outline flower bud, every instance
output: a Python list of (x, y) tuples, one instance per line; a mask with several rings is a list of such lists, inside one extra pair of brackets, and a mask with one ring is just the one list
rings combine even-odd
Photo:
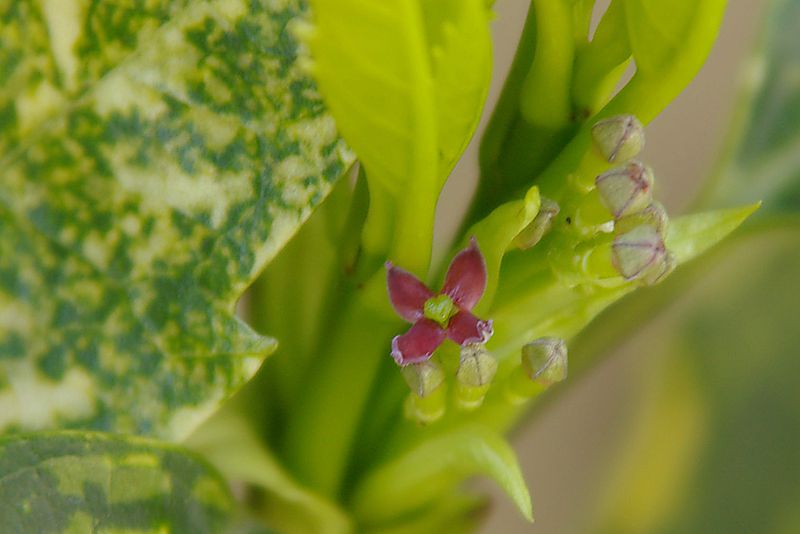
[(627, 280), (639, 280), (648, 285), (655, 283), (664, 278), (674, 267), (674, 258), (667, 250), (661, 235), (653, 225), (641, 225), (617, 236), (612, 245), (612, 263), (615, 269)]
[(439, 364), (431, 360), (424, 361), (404, 366), (400, 368), (403, 377), (412, 392), (419, 397), (424, 397), (428, 396), (436, 390), (441, 385), (444, 380), (444, 374)]
[(595, 145), (609, 163), (621, 162), (626, 161), (636, 156), (643, 148), (645, 139), (643, 126), (636, 117), (629, 115), (620, 115), (597, 122), (592, 128), (591, 133)]
[(514, 370), (511, 375), (506, 390), (506, 398), (513, 404), (519, 404), (539, 394), (552, 384), (564, 380), (567, 375), (567, 348), (565, 343), (562, 339), (553, 337), (543, 337), (526, 344), (522, 349), (521, 360), (521, 366)]
[(677, 265), (676, 259), (674, 255), (671, 251), (667, 250), (666, 254), (662, 261), (643, 274), (641, 281), (644, 285), (649, 286), (657, 284), (666, 278), (674, 270)]
[(470, 410), (479, 407), (482, 403), (486, 393), (491, 384), (497, 370), (497, 361), (482, 343), (474, 343), (463, 346), (461, 350), (460, 363), (456, 376), (457, 381), (456, 390), (456, 401), (461, 408)]
[(542, 198), (540, 208), (533, 221), (526, 226), (517, 236), (514, 240), (513, 244), (520, 249), (525, 250), (530, 248), (537, 244), (542, 238), (552, 227), (553, 221), (559, 213), (560, 209), (559, 205), (554, 201), (547, 198)]
[(614, 229), (617, 234), (626, 233), (638, 226), (645, 225), (653, 226), (659, 234), (665, 235), (667, 230), (669, 219), (668, 215), (663, 205), (659, 201), (654, 201), (642, 211), (623, 217), (615, 222)]
[(534, 340), (522, 347), (522, 368), (530, 379), (547, 386), (564, 380), (567, 375), (567, 346), (563, 339), (552, 337), (545, 337)]
[(405, 408), (407, 416), (421, 423), (426, 424), (436, 421), (444, 414), (446, 402), (443, 385), (444, 379), (444, 374), (439, 364), (432, 360), (428, 360), (401, 367), (401, 374), (411, 390), (406, 402)]
[(595, 181), (601, 200), (613, 215), (616, 220), (643, 210), (652, 203), (652, 189), (654, 178), (651, 169), (639, 162), (633, 161), (624, 166), (610, 170), (598, 176)]

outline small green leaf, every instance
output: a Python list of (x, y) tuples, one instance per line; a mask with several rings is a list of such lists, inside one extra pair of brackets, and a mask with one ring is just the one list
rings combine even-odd
[(200, 453), (229, 480), (245, 482), (265, 490), (270, 500), (275, 502), (265, 508), (268, 522), (283, 532), (312, 532), (322, 534), (340, 534), (353, 531), (349, 518), (335, 505), (303, 487), (283, 468), (257, 436), (251, 422), (246, 420), (244, 416), (226, 406), (195, 431), (185, 442), (186, 446)]
[(541, 200), (538, 188), (532, 187), (522, 200), (512, 201), (504, 204), (497, 208), (483, 220), (475, 224), (467, 233), (467, 237), (475, 237), (480, 247), (485, 259), (487, 270), (487, 285), (481, 300), (477, 306), (476, 311), (479, 315), (487, 312), (492, 303), (498, 284), (502, 259), (514, 239), (527, 225), (533, 221), (539, 211)]
[(384, 258), (389, 256), (407, 269), (422, 274), (428, 267), (436, 202), (444, 181), (467, 144), (477, 123), (489, 84), (491, 51), (488, 30), (488, 10), (481, 0), (453, 1), (435, 3), (416, 0), (393, 0), (380, 3), (351, 0), (313, 0), (314, 28), (307, 31), (315, 77), (344, 137), (356, 152), (365, 169), (370, 185), (370, 210), (364, 234), (365, 254)]
[(678, 263), (684, 263), (696, 257), (723, 239), (739, 226), (748, 217), (758, 209), (760, 202), (752, 205), (744, 207), (693, 214), (676, 218), (670, 222), (666, 242), (667, 248), (675, 254)]
[(233, 503), (226, 484), (219, 475), (190, 453), (158, 443), (136, 438), (125, 438), (96, 433), (58, 432), (7, 438), (0, 442), (0, 528), (3, 532), (48, 533), (129, 532), (146, 533), (169, 532), (218, 533), (229, 523)]
[(366, 168), (368, 177), (396, 195), (403, 194), (411, 183), (422, 182), (435, 183), (437, 169), (435, 105), (433, 95), (433, 82), (422, 16), (417, 0), (393, 0), (381, 3), (352, 0), (312, 0), (314, 27), (308, 31), (308, 41), (313, 58), (312, 69), (321, 91), (343, 135)]
[(635, 76), (613, 101), (613, 108), (604, 112), (604, 116), (620, 113), (634, 113), (643, 123), (648, 123), (682, 91), (695, 76), (705, 61), (716, 38), (728, 0), (674, 0), (666, 3), (661, 0), (624, 0), (628, 38), (637, 68)]
[(443, 183), (467, 146), (479, 121), (491, 80), (492, 70), (492, 43), (488, 23), (490, 13), (483, 0), (448, 0), (443, 2), (422, 2), (431, 50), (438, 138), (440, 157), (439, 180)]
[(700, 2), (693, 0), (677, 0), (667, 3), (656, 0), (624, 0), (629, 40), (636, 62), (637, 70), (648, 76), (654, 76), (662, 69), (669, 69), (674, 65), (675, 61), (683, 56), (691, 56), (696, 52), (688, 47), (693, 32), (701, 31), (707, 23), (702, 17), (711, 8), (725, 5), (724, 1), (715, 0)]
[(489, 508), (488, 498), (480, 495), (463, 494), (459, 492), (439, 498), (431, 506), (420, 513), (404, 517), (388, 524), (368, 530), (366, 534), (412, 534), (445, 532), (449, 534), (469, 534), (475, 532)]
[(592, 114), (603, 106), (618, 82), (623, 70), (627, 67), (632, 54), (627, 34), (624, 5), (624, 0), (614, 0), (604, 14), (591, 41), (585, 40), (577, 47), (576, 52), (572, 90), (574, 103), (579, 112), (586, 111)]
[(233, 315), (236, 301), (261, 268), (278, 252), (351, 162), (309, 78), (297, 64), (298, 49), (287, 25), (304, 14), (299, 1), (291, 0), (276, 8), (261, 2), (233, 1), (152, 3), (127, 7), (121, 2), (94, 2), (91, 9), (82, 2), (13, 2), (0, 9), (0, 71), (5, 75), (0, 97), (0, 158), (4, 171), (0, 186), (0, 431), (70, 426), (180, 437), (251, 376), (275, 341), (258, 335)]
[(421, 443), (401, 456), (378, 468), (366, 477), (357, 489), (353, 500), (356, 516), (367, 525), (388, 521), (395, 517), (414, 511), (452, 491), (454, 486), (467, 477), (478, 474), (491, 476), (511, 498), (525, 518), (532, 521), (530, 496), (513, 450), (502, 437), (482, 426), (471, 425), (438, 435)]

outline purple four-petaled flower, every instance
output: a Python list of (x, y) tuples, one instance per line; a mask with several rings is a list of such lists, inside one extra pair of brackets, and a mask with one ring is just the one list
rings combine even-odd
[(485, 262), (474, 237), (469, 246), (457, 254), (449, 266), (442, 289), (437, 293), (433, 292), (412, 274), (395, 266), (390, 262), (386, 262), (388, 291), (391, 303), (398, 314), (413, 325), (405, 334), (393, 337), (391, 355), (402, 366), (427, 360), (441, 343), (448, 338), (462, 346), (475, 343), (486, 343), (493, 333), (491, 320), (480, 320), (471, 313), (472, 308), (476, 305), (485, 290), (487, 275)]

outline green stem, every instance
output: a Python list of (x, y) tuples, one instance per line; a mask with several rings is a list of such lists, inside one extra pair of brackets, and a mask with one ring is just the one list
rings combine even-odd
[(536, 40), (536, 49), (531, 67), (523, 82), (521, 93), (520, 108), (521, 114), (528, 123), (552, 131), (557, 131), (569, 125), (572, 112), (570, 98), (574, 52), (574, 42), (572, 28), (573, 23), (570, 3), (564, 0), (531, 0), (539, 22)]
[(307, 377), (305, 395), (299, 399), (296, 408), (290, 417), (283, 449), (289, 462), (301, 480), (325, 495), (332, 497), (339, 495), (353, 445), (353, 440), (381, 361), (389, 357), (387, 340), (401, 328), (398, 320), (389, 305), (385, 287), (385, 274), (381, 268), (361, 289), (349, 286), (342, 291), (336, 312), (336, 317), (317, 357), (313, 372)]
[(623, 2), (619, 0), (615, 0), (604, 15), (591, 42), (585, 42), (577, 48), (575, 60), (572, 90), (572, 97), (576, 109), (585, 111), (586, 115), (592, 115), (604, 105), (629, 63), (631, 53), (628, 37)]

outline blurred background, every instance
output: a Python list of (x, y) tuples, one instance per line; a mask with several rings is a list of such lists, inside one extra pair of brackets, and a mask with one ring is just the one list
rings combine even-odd
[[(661, 287), (645, 290), (608, 311), (571, 347), (570, 364), (579, 370), (516, 432), (514, 439), (533, 496), (536, 524), (526, 524), (503, 495), (489, 483), (476, 483), (494, 495), (484, 533), (581, 533), (800, 533), (800, 336), (796, 311), (800, 288), (800, 234), (790, 215), (799, 196), (800, 165), (800, 96), (800, 2), (792, 0), (731, 0), (716, 47), (694, 83), (647, 129), (647, 146), (642, 159), (655, 168), (660, 197), (673, 215), (705, 198), (704, 206), (726, 206), (766, 199), (759, 220), (700, 262), (682, 269)], [(521, 0), (497, 0), (494, 28), (496, 76), (486, 109), (493, 107), (513, 55), (529, 2)], [(444, 241), (456, 230), (452, 211), (466, 207), (477, 176), (477, 145), (475, 141), (445, 189), (437, 236)], [(793, 16), (798, 26), (785, 25), (777, 36), (774, 27)], [(770, 30), (765, 29), (768, 4), (774, 8)], [(733, 185), (710, 188), (713, 176)], [(751, 94), (755, 94), (756, 111), (748, 117)], [(757, 53), (770, 48), (773, 64)]]

